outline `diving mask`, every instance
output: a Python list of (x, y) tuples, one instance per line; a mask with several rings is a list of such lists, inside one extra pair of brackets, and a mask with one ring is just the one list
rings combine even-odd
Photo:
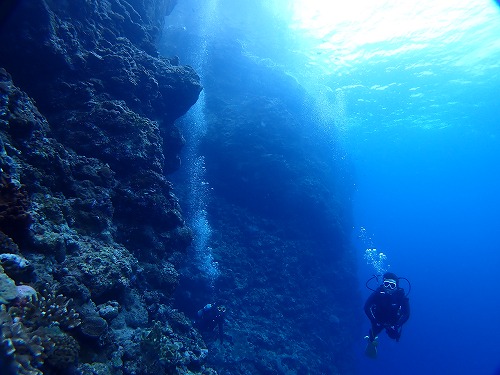
[(392, 290), (395, 290), (397, 288), (397, 284), (395, 280), (389, 279), (385, 279), (383, 283), (384, 288)]

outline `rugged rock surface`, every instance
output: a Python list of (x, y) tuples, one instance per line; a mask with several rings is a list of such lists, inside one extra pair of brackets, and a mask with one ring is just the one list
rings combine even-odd
[[(356, 322), (355, 274), (347, 237), (350, 225), (348, 184), (338, 172), (342, 167), (335, 144), (313, 132), (303, 112), (312, 110), (306, 94), (292, 78), (264, 61), (252, 60), (234, 40), (211, 47), (206, 74), (206, 115), (209, 127), (201, 148), (206, 157), (207, 177), (214, 192), (207, 212), (213, 231), (210, 245), (222, 271), (213, 291), (193, 265), (185, 265), (186, 273), (179, 272), (192, 237), (167, 174), (180, 167), (179, 152), (185, 140), (173, 122), (195, 103), (202, 88), (195, 70), (179, 64), (179, 58), (159, 57), (155, 45), (165, 15), (174, 7), (175, 0), (25, 0), (6, 2), (10, 12), (2, 17), (0, 36), (0, 257), (2, 264), (0, 286), (0, 367), (22, 374), (216, 374), (266, 374), (353, 374), (349, 350)], [(225, 343), (221, 345), (193, 328), (190, 319), (210, 297), (228, 306)]]
[[(14, 2), (3, 20), (0, 38), (0, 164), (1, 171), (0, 208), (1, 253), (22, 255), (33, 267), (30, 275), (7, 274), (18, 284), (32, 285), (38, 292), (37, 301), (41, 301), (45, 292), (60, 293), (71, 300), (60, 300), (62, 310), (68, 303), (75, 308), (81, 322), (63, 332), (50, 332), (31, 323), (33, 311), (44, 312), (45, 304), (19, 310), (20, 300), (16, 299), (5, 305), (0, 321), (4, 337), (0, 359), (3, 368), (19, 373), (75, 373), (144, 374), (161, 371), (174, 374), (214, 372), (204, 368), (205, 344), (187, 320), (180, 333), (178, 321), (184, 316), (170, 307), (169, 299), (178, 282), (177, 268), (191, 239), (191, 232), (184, 222), (177, 199), (165, 175), (179, 167), (179, 152), (184, 140), (173, 122), (194, 104), (201, 90), (199, 78), (192, 68), (159, 56), (154, 45), (165, 16), (174, 5), (174, 1), (73, 1), (67, 2), (37, 0)], [(8, 343), (16, 341), (16, 335), (34, 344), (17, 350), (27, 350), (22, 356), (13, 356)], [(97, 305), (114, 307), (113, 314), (101, 313)], [(170, 349), (158, 346), (154, 340), (168, 343)], [(153, 329), (155, 320), (163, 321), (161, 328)], [(16, 324), (16, 315), (24, 320)]]

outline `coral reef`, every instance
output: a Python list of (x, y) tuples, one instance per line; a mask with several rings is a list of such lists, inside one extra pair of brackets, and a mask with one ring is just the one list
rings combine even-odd
[[(70, 372), (72, 367), (83, 373), (97, 369), (117, 374), (129, 369), (138, 373), (146, 371), (147, 363), (138, 349), (140, 342), (132, 343), (130, 337), (140, 335), (154, 316), (165, 317), (163, 308), (178, 282), (178, 272), (175, 268), (190, 241), (191, 235), (182, 218), (177, 199), (172, 192), (172, 186), (161, 174), (161, 161), (152, 169), (126, 171), (90, 156), (81, 156), (49, 136), (51, 132), (47, 122), (27, 96), (14, 86), (4, 70), (9, 105), (1, 109), (8, 119), (15, 117), (30, 130), (19, 134), (6, 129), (1, 135), (6, 152), (0, 155), (2, 168), (26, 183), (31, 194), (28, 207), (31, 221), (26, 237), (19, 242), (0, 232), (1, 255), (0, 260), (9, 272), (1, 282), (9, 287), (3, 301), (7, 303), (2, 328), (5, 332), (5, 355), (12, 368), (28, 374), (49, 374)], [(196, 353), (203, 344), (201, 337), (185, 338), (183, 333), (191, 327), (189, 320), (176, 337), (182, 347)], [(200, 361), (193, 355), (174, 368), (177, 374), (198, 373), (187, 369)], [(137, 257), (152, 260), (162, 259), (159, 265), (140, 267)], [(142, 298), (149, 293), (155, 295), (155, 307), (149, 310)], [(41, 290), (50, 287), (49, 291), (33, 298), (34, 290), (27, 282)], [(78, 360), (79, 347), (93, 362)], [(68, 307), (72, 297), (81, 315)], [(130, 347), (130, 355), (115, 350), (121, 347)], [(24, 342), (15, 349), (15, 356), (9, 343)], [(50, 306), (61, 306), (69, 315), (61, 316), (61, 310)], [(145, 134), (155, 131), (153, 126), (143, 130)], [(163, 288), (164, 292), (155, 292), (153, 288)], [(80, 319), (85, 323), (74, 329)], [(74, 335), (67, 334), (66, 329), (74, 331)], [(16, 287), (10, 278), (21, 284)]]
[(12, 179), (9, 175), (2, 171), (0, 174), (0, 231), (4, 232), (7, 235), (17, 239), (21, 238), (31, 221), (28, 211), (29, 204), (27, 192), (25, 187), (19, 184), (19, 182)]
[[(207, 176), (215, 192), (208, 212), (214, 228), (211, 246), (222, 273), (215, 285), (209, 285), (185, 260), (193, 234), (187, 225), (168, 174), (180, 168), (180, 152), (185, 140), (175, 123), (196, 101), (202, 89), (198, 73), (175, 58), (160, 57), (155, 46), (162, 24), (176, 0), (77, 0), (60, 2), (52, 0), (19, 0), (2, 26), (0, 37), (0, 330), (0, 364), (12, 373), (31, 375), (81, 374), (85, 375), (216, 374), (215, 368), (226, 374), (349, 373), (351, 359), (343, 352), (350, 344), (354, 325), (351, 263), (345, 261), (348, 250), (344, 235), (351, 222), (337, 190), (338, 181), (327, 178), (336, 174), (331, 149), (310, 134), (294, 109), (306, 96), (292, 78), (259, 65), (235, 44), (221, 44), (208, 62), (206, 111), (209, 127), (202, 147), (207, 159)], [(214, 286), (218, 301), (228, 306), (226, 339), (222, 345), (202, 338), (192, 324), (190, 313), (207, 302), (209, 287)], [(264, 81), (280, 83), (270, 88)], [(286, 91), (286, 100), (277, 96)]]
[[(179, 153), (185, 141), (173, 122), (195, 103), (201, 90), (199, 77), (191, 67), (180, 65), (178, 60), (159, 57), (154, 44), (166, 15), (174, 6), (175, 0), (87, 1), (61, 2), (20, 0), (11, 10), (10, 16), (3, 22), (0, 42), (0, 262), (5, 268), (0, 277), (2, 343), (0, 347), (0, 363), (14, 373), (47, 375), (71, 373), (145, 374), (149, 365), (140, 350), (140, 338), (154, 319), (167, 316), (165, 312), (178, 281), (178, 269), (193, 235), (183, 219), (178, 200), (166, 175), (180, 167)], [(204, 345), (200, 336), (185, 334), (191, 330), (190, 320), (185, 320), (185, 326), (176, 323), (172, 331), (181, 360), (168, 371), (179, 374), (216, 373), (203, 367), (203, 359), (196, 355)]]
[(29, 282), (32, 278), (34, 269), (33, 265), (27, 260), (21, 256), (17, 254), (7, 253), (0, 253), (0, 264), (6, 274), (13, 279), (17, 281)]
[(42, 330), (32, 331), (26, 329), (21, 322), (13, 319), (12, 315), (6, 311), (5, 305), (0, 305), (0, 325), (2, 336), (1, 348), (6, 359), (7, 365), (5, 369), (10, 373), (24, 375), (35, 375), (44, 374), (39, 369), (47, 356), (47, 352), (51, 351), (53, 347), (49, 337), (43, 335)]
[(20, 320), (26, 328), (50, 327), (56, 325), (67, 330), (72, 329), (80, 325), (81, 321), (78, 314), (74, 309), (69, 307), (72, 301), (61, 294), (57, 294), (53, 291), (48, 290), (40, 294), (36, 298), (32, 298), (25, 300), (21, 300), (11, 306), (8, 311), (11, 316)]
[(204, 368), (202, 365), (208, 353), (207, 348), (201, 348), (194, 351), (187, 350), (179, 336), (175, 334), (169, 326), (164, 326), (160, 321), (154, 321), (151, 329), (144, 333), (141, 342), (141, 348), (147, 361), (146, 374), (151, 374), (166, 373), (171, 374), (180, 373), (179, 369), (203, 371), (205, 374)]
[(92, 317), (87, 317), (83, 322), (80, 328), (81, 332), (87, 337), (92, 338), (98, 338), (102, 335), (107, 331), (108, 327), (106, 320), (98, 316), (94, 316)]
[[(47, 291), (42, 295), (38, 294), (30, 295), (14, 293), (14, 297), (0, 302), (0, 329), (1, 333), (0, 350), (0, 356), (5, 364), (7, 370), (15, 374), (28, 375), (34, 375), (43, 374), (42, 368), (46, 360), (50, 366), (62, 370), (76, 366), (78, 359), (79, 345), (75, 338), (64, 332), (71, 330), (80, 325), (79, 314), (70, 306), (71, 300), (52, 291)], [(15, 291), (16, 289), (14, 282), (10, 280)]]
[(17, 297), (17, 289), (15, 284), (13, 280), (9, 276), (4, 273), (3, 267), (0, 266), (0, 304), (5, 304)]
[(69, 335), (62, 332), (55, 332), (53, 333), (47, 333), (51, 341), (54, 346), (47, 357), (46, 362), (55, 369), (62, 370), (69, 368), (77, 364), (79, 355), (80, 347), (76, 339)]

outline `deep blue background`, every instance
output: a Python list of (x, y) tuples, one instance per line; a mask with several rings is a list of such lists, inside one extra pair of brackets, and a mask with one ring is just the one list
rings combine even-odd
[[(483, 133), (470, 133), (457, 128), (438, 131), (411, 131), (396, 143), (392, 142), (393, 132), (375, 139), (386, 146), (362, 153), (356, 163), (358, 188), (355, 200), (355, 217), (357, 223), (373, 233), (372, 239), (375, 246), (387, 255), (391, 270), (410, 279), (413, 287), (410, 296), (412, 315), (404, 330), (401, 342), (397, 344), (390, 342), (384, 335), (380, 343), (379, 358), (373, 362), (359, 356), (364, 374), (386, 374), (395, 371), (406, 374), (470, 374), (493, 374), (500, 362), (500, 349), (497, 341), (500, 336), (500, 302), (498, 286), (498, 271), (500, 264), (500, 246), (498, 240), (500, 224), (498, 187), (500, 183), (500, 143), (498, 137)], [(361, 266), (360, 277), (373, 271), (369, 266)]]

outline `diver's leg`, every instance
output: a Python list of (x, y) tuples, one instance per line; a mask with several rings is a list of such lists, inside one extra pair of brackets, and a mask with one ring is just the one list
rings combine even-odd
[(372, 323), (372, 325), (369, 331), (369, 335), (368, 335), (370, 343), (371, 342), (372, 342), (377, 338), (378, 334), (382, 331), (383, 327), (375, 323)]
[(377, 356), (377, 348), (378, 342), (377, 337), (383, 328), (383, 327), (375, 323), (372, 323), (372, 326), (369, 331), (368, 336), (364, 337), (367, 342), (367, 344), (365, 350), (365, 355), (371, 358), (376, 358)]

